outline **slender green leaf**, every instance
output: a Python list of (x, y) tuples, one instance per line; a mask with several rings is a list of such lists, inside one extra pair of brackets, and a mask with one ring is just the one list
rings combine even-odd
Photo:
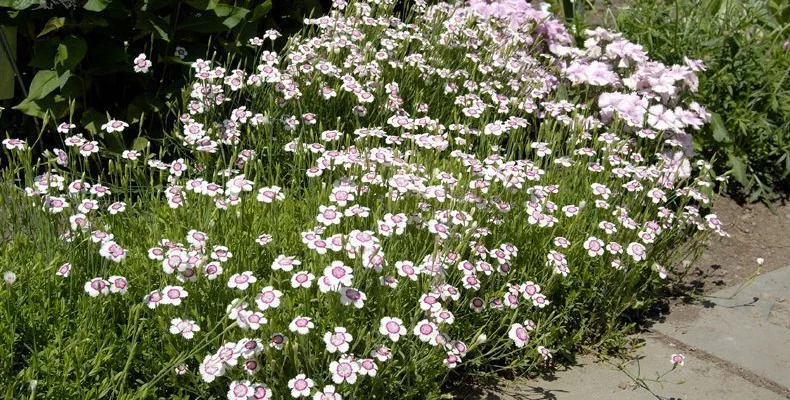
[(53, 32), (61, 28), (65, 25), (65, 17), (51, 17), (47, 22), (41, 32), (36, 36), (40, 38), (48, 33)]

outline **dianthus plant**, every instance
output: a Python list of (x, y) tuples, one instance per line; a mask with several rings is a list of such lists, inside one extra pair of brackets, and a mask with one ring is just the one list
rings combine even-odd
[[(330, 14), (305, 21), (308, 28), (275, 53), (263, 38), (254, 42), (261, 62), (254, 70), (226, 68), (198, 58), (192, 65), (194, 76), (180, 122), (155, 155), (149, 149), (112, 154), (84, 134), (66, 130), (65, 149), (52, 149), (39, 176), (32, 178), (31, 151), (22, 140), (4, 142), (14, 163), (6, 175), (27, 177), (25, 213), (49, 215), (48, 233), (4, 247), (41, 250), (48, 260), (9, 251), (2, 256), (10, 264), (45, 263), (19, 271), (15, 286), (30, 285), (28, 297), (9, 313), (20, 313), (38, 301), (52, 328), (36, 333), (38, 350), (3, 366), (10, 387), (20, 388), (22, 377), (39, 377), (38, 389), (45, 397), (86, 398), (96, 394), (150, 397), (191, 394), (232, 399), (303, 398), (431, 398), (451, 371), (531, 369), (570, 355), (581, 343), (619, 329), (621, 313), (653, 303), (659, 283), (710, 232), (725, 235), (715, 214), (704, 215), (713, 194), (709, 163), (694, 158), (690, 135), (710, 118), (702, 105), (684, 102), (684, 93), (696, 90), (695, 64), (667, 66), (650, 60), (643, 48), (603, 29), (584, 32), (584, 44), (576, 44), (559, 21), (519, 0), (427, 6), (417, 1), (404, 21), (391, 16), (391, 1), (368, 3), (337, 0)], [(127, 124), (115, 120), (104, 128), (123, 131)], [(22, 301), (18, 289), (2, 301)], [(8, 349), (18, 352), (19, 338)]]

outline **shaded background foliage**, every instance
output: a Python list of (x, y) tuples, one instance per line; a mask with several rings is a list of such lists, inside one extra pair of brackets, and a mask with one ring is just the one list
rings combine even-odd
[[(301, 29), (303, 17), (327, 12), (331, 0), (264, 1), (254, 0), (190, 0), (182, 1), (160, 0), (0, 0), (0, 24), (6, 27), (4, 35), (17, 43), (15, 61), (19, 74), (14, 80), (14, 71), (3, 71), (6, 84), (16, 85), (14, 97), (0, 101), (0, 105), (20, 111), (2, 113), (0, 123), (5, 132), (12, 128), (14, 136), (32, 139), (43, 133), (46, 144), (55, 146), (63, 139), (44, 127), (72, 119), (73, 123), (99, 137), (105, 147), (112, 151), (119, 151), (132, 145), (143, 146), (148, 140), (134, 142), (135, 136), (157, 139), (166, 127), (174, 122), (182, 91), (190, 75), (189, 64), (198, 58), (241, 63), (254, 62), (256, 48), (248, 45), (249, 38), (262, 35), (267, 29), (276, 29), (285, 35), (273, 44), (275, 48), (282, 46), (288, 35)], [(111, 117), (136, 125), (127, 136), (103, 134), (98, 128)], [(134, 73), (132, 60), (143, 52), (154, 64), (149, 73)], [(184, 48), (189, 53), (183, 60), (175, 55), (176, 46)]]

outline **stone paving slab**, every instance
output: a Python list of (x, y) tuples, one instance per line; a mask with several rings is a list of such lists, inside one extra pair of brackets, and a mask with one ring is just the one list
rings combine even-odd
[[(790, 399), (790, 265), (758, 276), (749, 284), (728, 288), (707, 297), (699, 304), (678, 306), (667, 316), (666, 320), (651, 327), (650, 332), (642, 335), (646, 345), (637, 351), (638, 359), (629, 361), (598, 362), (593, 356), (579, 357), (579, 364), (542, 379), (500, 382), (498, 387), (462, 398), (481, 400), (586, 400), (594, 399), (629, 400), (730, 400), (769, 400)], [(686, 355), (686, 365), (676, 369), (657, 382), (646, 382), (650, 391), (635, 385), (633, 377), (652, 379), (671, 368), (670, 357), (674, 352)]]
[(736, 365), (752, 373), (772, 381), (786, 388), (790, 388), (790, 267), (785, 267), (759, 276), (751, 283), (742, 287), (732, 287), (716, 293), (706, 298), (702, 305), (695, 305), (695, 318), (686, 318), (670, 313), (664, 323), (656, 324), (651, 329), (673, 338), (685, 344)]
[[(656, 400), (656, 396), (635, 384), (618, 366), (620, 362), (598, 362), (592, 355), (579, 358), (579, 365), (557, 372), (552, 378), (533, 380), (518, 380), (500, 383), (502, 386), (466, 398), (481, 400)], [(677, 368), (663, 377), (659, 382), (645, 382), (660, 399), (675, 400), (781, 400), (787, 397), (757, 386), (717, 364), (699, 357), (693, 352), (685, 353), (686, 359), (685, 366)], [(632, 376), (650, 380), (671, 369), (670, 356), (681, 351), (665, 338), (646, 338), (645, 346), (638, 351), (641, 359), (625, 363), (624, 368)]]

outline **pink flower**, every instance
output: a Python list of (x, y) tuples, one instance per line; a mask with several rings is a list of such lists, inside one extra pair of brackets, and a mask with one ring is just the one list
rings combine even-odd
[(671, 363), (676, 366), (677, 365), (684, 366), (685, 360), (685, 359), (684, 355), (680, 354), (672, 354), (671, 359)]

